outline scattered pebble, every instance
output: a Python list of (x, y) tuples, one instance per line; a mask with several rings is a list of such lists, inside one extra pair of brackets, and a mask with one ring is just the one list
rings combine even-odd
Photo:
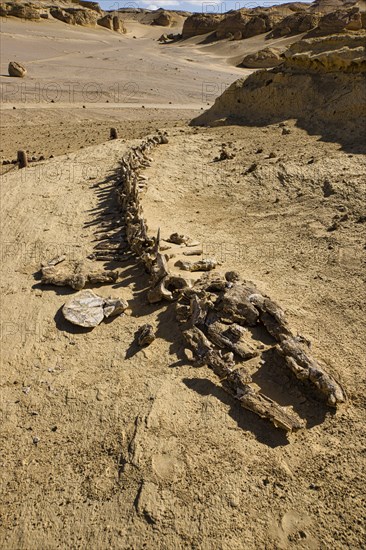
[(244, 173), (244, 175), (246, 175), (255, 171), (258, 166), (258, 164), (256, 163), (252, 163)]
[(149, 345), (154, 341), (156, 337), (153, 328), (154, 327), (150, 324), (145, 324), (140, 327), (136, 333), (137, 342), (139, 346), (145, 346)]
[(322, 188), (324, 197), (328, 197), (332, 195), (336, 192), (331, 182), (327, 179), (326, 179), (323, 184)]

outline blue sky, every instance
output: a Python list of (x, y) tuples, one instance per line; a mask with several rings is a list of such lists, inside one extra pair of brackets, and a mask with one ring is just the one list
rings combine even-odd
[(185, 1), (177, 0), (128, 0), (99, 0), (101, 7), (106, 10), (113, 10), (125, 7), (156, 9), (160, 8), (171, 9), (177, 9), (189, 11), (193, 11), (202, 13), (209, 12), (224, 13), (233, 9), (261, 7), (267, 7), (278, 4), (284, 3), (287, 1), (273, 0), (254, 1), (246, 0), (226, 0), (222, 1), (218, 0), (189, 0)]

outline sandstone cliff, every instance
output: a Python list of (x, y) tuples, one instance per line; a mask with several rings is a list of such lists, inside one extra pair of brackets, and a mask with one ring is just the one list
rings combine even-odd
[(283, 63), (274, 69), (258, 71), (245, 78), (238, 79), (218, 98), (210, 109), (191, 122), (197, 125), (216, 125), (228, 123), (242, 123), (259, 125), (294, 118), (310, 130), (329, 131), (330, 127), (340, 132), (351, 131), (365, 138), (366, 116), (366, 32), (312, 38), (300, 41), (292, 45), (283, 55)]

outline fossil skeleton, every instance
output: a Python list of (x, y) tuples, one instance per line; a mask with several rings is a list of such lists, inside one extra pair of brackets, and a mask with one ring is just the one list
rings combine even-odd
[[(261, 327), (273, 340), (273, 348), (283, 356), (285, 365), (299, 380), (308, 382), (315, 392), (323, 394), (330, 406), (335, 407), (346, 401), (346, 394), (340, 385), (309, 353), (309, 349), (304, 339), (293, 334), (281, 308), (251, 284), (244, 282), (233, 270), (220, 277), (206, 272), (194, 284), (183, 277), (171, 274), (168, 267), (168, 256), (163, 253), (160, 247), (160, 229), (156, 237), (149, 236), (140, 198), (147, 186), (147, 178), (140, 172), (151, 164), (150, 152), (159, 144), (169, 143), (167, 136), (161, 133), (146, 139), (138, 146), (133, 146), (121, 161), (121, 177), (116, 190), (120, 209), (119, 216), (124, 227), (120, 227), (127, 242), (118, 248), (127, 249), (141, 260), (150, 276), (150, 288), (146, 297), (151, 304), (165, 300), (176, 303), (176, 317), (186, 345), (193, 353), (195, 365), (208, 365), (219, 378), (223, 388), (245, 407), (261, 417), (269, 419), (274, 425), (287, 431), (294, 431), (304, 426), (304, 421), (291, 409), (281, 406), (254, 388), (248, 362), (260, 354), (258, 342), (250, 338), (250, 330)], [(43, 270), (43, 282), (58, 284), (68, 284), (74, 288), (82, 288), (85, 283), (85, 277), (79, 265), (74, 266), (71, 273), (63, 271), (54, 263), (50, 262)], [(216, 264), (211, 260), (203, 260), (194, 263), (182, 262), (184, 270), (194, 271), (196, 267), (203, 270), (214, 269)], [(89, 282), (106, 282), (115, 276), (114, 272), (106, 272), (104, 276), (99, 273), (86, 275)], [(170, 236), (169, 242), (195, 246), (200, 243), (192, 243), (188, 237), (177, 233)], [(100, 258), (110, 258), (105, 254), (112, 253), (117, 245), (106, 242), (102, 247)], [(152, 336), (149, 329), (148, 339), (139, 342), (144, 345)], [(95, 256), (97, 260), (99, 245)]]
[[(144, 141), (139, 147), (134, 148), (122, 159), (121, 182), (119, 193), (120, 202), (127, 224), (127, 240), (132, 250), (144, 263), (151, 276), (148, 300), (153, 303), (163, 300), (177, 301), (176, 308), (177, 317), (186, 344), (193, 352), (196, 364), (209, 366), (219, 378), (224, 389), (237, 399), (244, 408), (272, 421), (274, 425), (288, 431), (294, 431), (304, 426), (304, 421), (293, 411), (279, 405), (252, 387), (250, 373), (245, 364), (247, 360), (257, 355), (259, 351), (244, 337), (249, 327), (262, 326), (276, 341), (275, 349), (284, 357), (286, 366), (302, 381), (306, 380), (317, 390), (325, 396), (329, 405), (335, 407), (346, 400), (345, 392), (333, 377), (329, 375), (319, 363), (309, 355), (307, 347), (302, 338), (295, 336), (291, 331), (282, 309), (253, 286), (241, 281), (235, 272), (228, 272), (225, 277), (215, 277), (205, 274), (193, 286), (182, 277), (172, 276), (169, 272), (166, 256), (160, 252), (160, 230), (157, 237), (149, 237), (140, 199), (141, 192), (145, 186), (145, 180), (139, 172), (152, 160), (147, 155), (158, 143), (167, 143), (166, 136), (159, 135)], [(175, 233), (169, 242), (177, 242)], [(190, 267), (187, 262), (186, 269)]]

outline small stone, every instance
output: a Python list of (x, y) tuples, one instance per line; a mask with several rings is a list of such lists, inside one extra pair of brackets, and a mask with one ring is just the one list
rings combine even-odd
[(32, 442), (33, 440), (33, 444), (36, 445), (40, 442), (40, 439), (36, 436), (34, 436)]
[(229, 153), (226, 148), (225, 144), (223, 144), (222, 147), (219, 157), (215, 157), (215, 161), (231, 160), (232, 159), (236, 156), (235, 155), (234, 153)]
[(332, 195), (336, 192), (333, 186), (329, 180), (327, 179), (326, 179), (323, 184), (323, 186), (322, 188), (324, 197), (328, 197)]
[(251, 173), (255, 171), (258, 165), (256, 164), (258, 163), (252, 163), (244, 173), (245, 175)]
[(330, 225), (327, 229), (328, 232), (332, 232), (338, 229), (339, 227), (339, 223), (336, 221), (334, 221), (333, 224)]
[(168, 239), (166, 239), (168, 243), (169, 242), (175, 244), (186, 244), (190, 239), (189, 237), (181, 234), (176, 233), (172, 233)]
[(291, 133), (291, 130), (289, 128), (285, 127), (282, 130), (282, 135), (287, 135)]
[(8, 66), (8, 70), (9, 76), (14, 77), (18, 77), (23, 78), (27, 73), (27, 71), (24, 66), (14, 61), (11, 61)]
[(126, 310), (128, 306), (128, 302), (126, 300), (122, 299), (115, 299), (109, 298), (105, 300), (104, 308), (104, 316), (107, 318), (111, 316), (115, 316), (120, 314), (124, 312)]
[(235, 271), (229, 271), (225, 273), (225, 279), (229, 282), (236, 282), (240, 280), (240, 275)]
[(184, 353), (188, 361), (193, 361), (194, 359), (194, 355), (192, 351), (190, 349), (186, 348), (184, 349)]
[(151, 344), (155, 339), (156, 338), (152, 325), (148, 324), (145, 324), (140, 327), (137, 332), (137, 341), (139, 346), (146, 346)]
[(240, 499), (238, 495), (234, 494), (229, 497), (229, 503), (231, 507), (235, 508), (239, 507), (240, 503)]

